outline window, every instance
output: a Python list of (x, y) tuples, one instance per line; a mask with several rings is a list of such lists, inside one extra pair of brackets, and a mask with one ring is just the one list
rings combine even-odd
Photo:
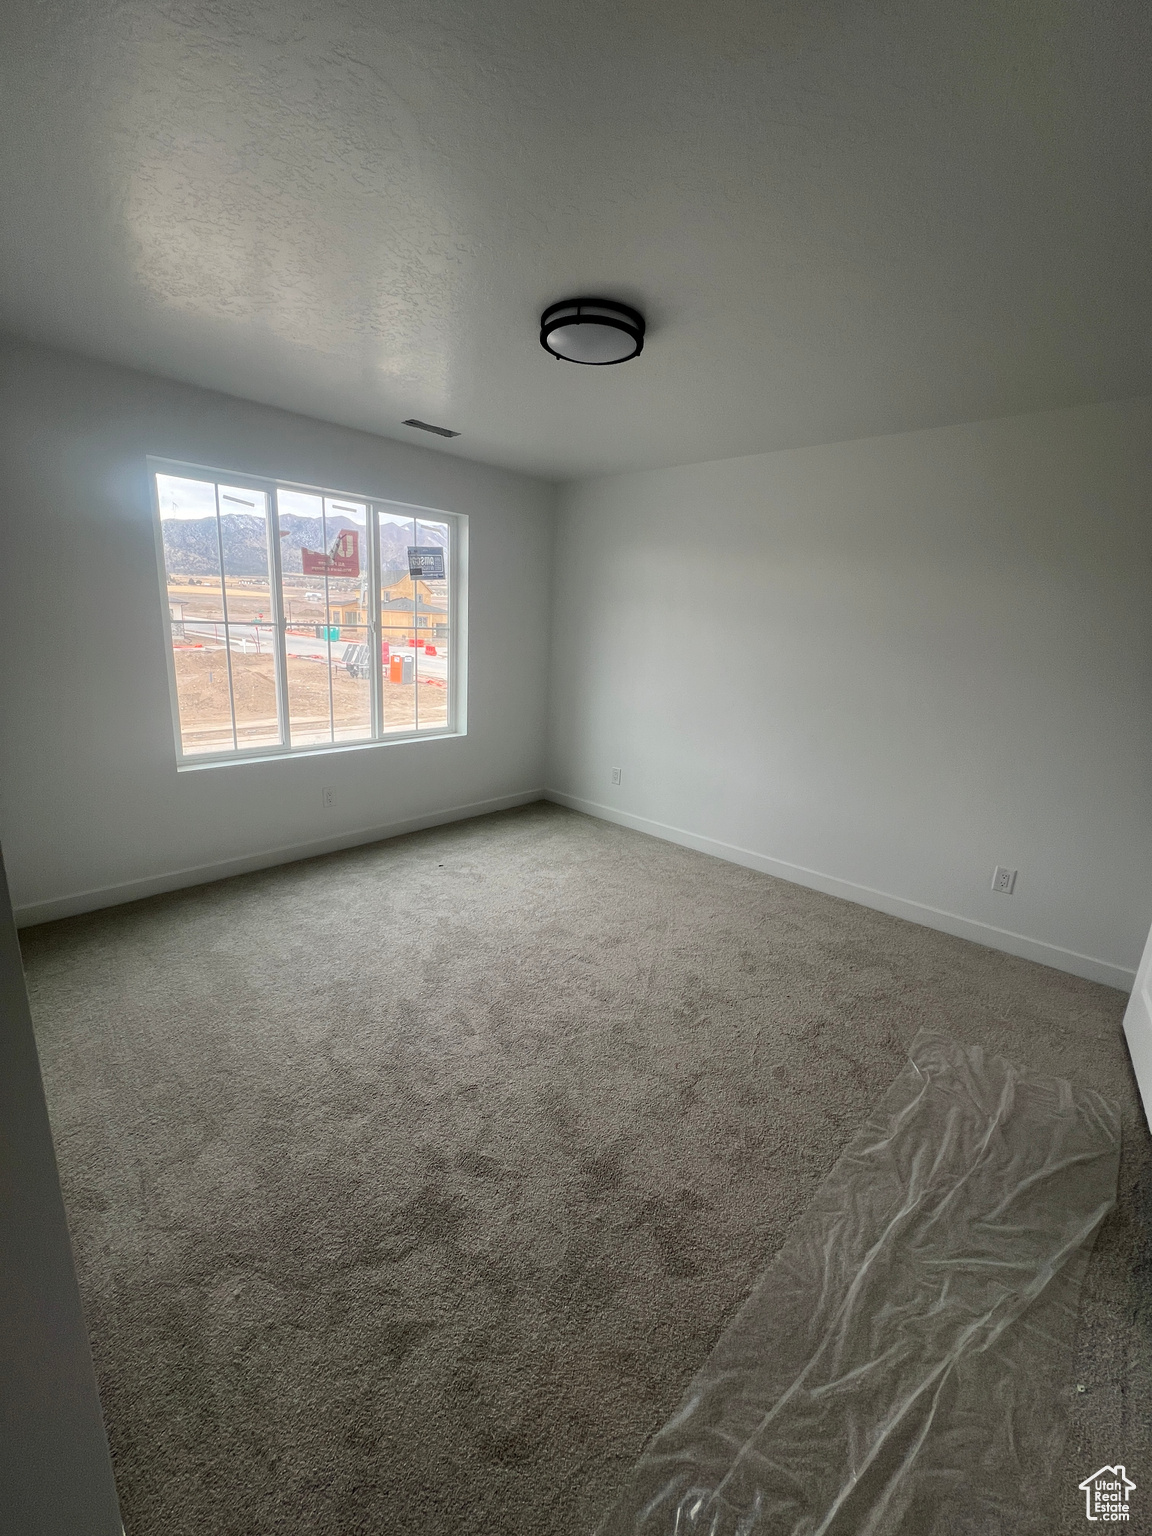
[(363, 497), (152, 461), (162, 574), (170, 628), (169, 661), (178, 758), (183, 766), (450, 733), (460, 730), (454, 691), (462, 657), (458, 624), (459, 550), (466, 519)]

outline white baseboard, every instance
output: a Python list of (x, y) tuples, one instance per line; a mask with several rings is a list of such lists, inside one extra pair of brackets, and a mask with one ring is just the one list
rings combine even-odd
[(868, 907), (1097, 982), (1130, 992), (1135, 980), (1135, 970), (975, 920), (775, 858), (552, 789), (544, 791), (544, 798), (572, 809)]
[(556, 790), (532, 789), (385, 824), (346, 832), (324, 839), (289, 845), (16, 907), (15, 922), (21, 928), (261, 869), (341, 850), (546, 799), (584, 813), (901, 918), (1129, 992), (1135, 981), (1135, 970), (862, 885)]
[(349, 831), (319, 840), (295, 844), (99, 888), (17, 907), (14, 912), (17, 926), (21, 928), (249, 872), (341, 850), (538, 801), (544, 797), (543, 790), (533, 789), (461, 806), (444, 809), (392, 823)]

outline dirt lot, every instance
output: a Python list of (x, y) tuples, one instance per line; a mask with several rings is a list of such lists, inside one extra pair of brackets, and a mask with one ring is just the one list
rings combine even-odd
[[(216, 751), (232, 745), (225, 649), (206, 647), (175, 650), (176, 675), (185, 751)], [(275, 745), (278, 740), (274, 657), (235, 653), (231, 657), (240, 746)], [(289, 702), (294, 744), (303, 745), (329, 740), (329, 666), (322, 662), (289, 656), (287, 661)], [(331, 694), (336, 741), (366, 739), (370, 731), (371, 706), (368, 680), (352, 680), (341, 665), (331, 666)], [(383, 683), (384, 720), (386, 729), (412, 728), (416, 717), (415, 686)], [(447, 722), (447, 689), (427, 683), (420, 687), (419, 710), (421, 728), (443, 727)]]
[[(222, 600), (218, 581), (204, 578), (198, 584), (169, 581), (167, 590), (169, 601), (174, 605), (181, 605), (186, 617), (223, 618)], [(266, 620), (271, 618), (271, 598), (267, 584), (230, 582), (227, 587), (229, 616), (232, 620), (245, 622), (262, 618)], [(293, 611), (305, 609), (302, 601), (293, 603)], [(306, 605), (321, 613), (323, 605)]]
[[(228, 617), (235, 622), (246, 622), (259, 619), (270, 620), (272, 612), (270, 592), (267, 583), (245, 578), (230, 578), (227, 585)], [(186, 617), (223, 618), (223, 610), (219, 582), (204, 578), (195, 584), (188, 581), (169, 581), (167, 589), (169, 602), (182, 605)], [(322, 622), (324, 611), (323, 603), (308, 603), (304, 596), (305, 591), (323, 591), (323, 583), (314, 581), (298, 587), (285, 586), (285, 608), (293, 622)], [(333, 603), (350, 600), (359, 593), (359, 581), (330, 579), (329, 596)]]
[[(171, 606), (187, 620), (203, 619), (218, 621), (223, 620), (223, 601), (218, 584), (205, 577), (202, 584), (193, 585), (186, 581), (168, 583), (167, 594)], [(270, 622), (272, 614), (271, 599), (267, 585), (244, 579), (230, 579), (227, 588), (228, 617), (234, 623)], [(322, 603), (310, 603), (305, 600), (304, 591), (322, 590), (322, 583), (312, 581), (298, 587), (285, 586), (285, 611), (290, 627), (309, 633), (325, 621), (326, 610)], [(332, 579), (329, 585), (329, 598), (333, 605), (354, 599), (359, 591), (359, 582)], [(409, 615), (394, 614), (385, 620), (384, 637), (399, 641), (413, 632)], [(432, 641), (435, 627), (431, 619), (424, 617), (420, 631), (421, 637)]]

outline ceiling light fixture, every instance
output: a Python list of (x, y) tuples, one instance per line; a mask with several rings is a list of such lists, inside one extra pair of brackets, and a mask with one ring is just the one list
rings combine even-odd
[(602, 366), (624, 362), (640, 354), (643, 348), (645, 325), (644, 317), (632, 307), (613, 301), (584, 297), (561, 301), (546, 308), (541, 317), (540, 344), (556, 358), (586, 365)]

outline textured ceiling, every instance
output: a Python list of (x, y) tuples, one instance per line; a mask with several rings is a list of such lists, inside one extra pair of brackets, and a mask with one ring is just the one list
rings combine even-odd
[[(308, 0), (8, 0), (0, 73), (0, 325), (22, 334), (320, 417), (557, 477), (726, 456), (1152, 391), (1152, 91), (1152, 9), (1145, 0), (781, 3), (758, 0)], [(536, 342), (539, 309), (578, 290), (637, 303), (651, 323), (643, 357), (614, 370), (582, 369), (550, 360)], [(450, 445), (400, 426), (411, 415), (461, 431)]]

